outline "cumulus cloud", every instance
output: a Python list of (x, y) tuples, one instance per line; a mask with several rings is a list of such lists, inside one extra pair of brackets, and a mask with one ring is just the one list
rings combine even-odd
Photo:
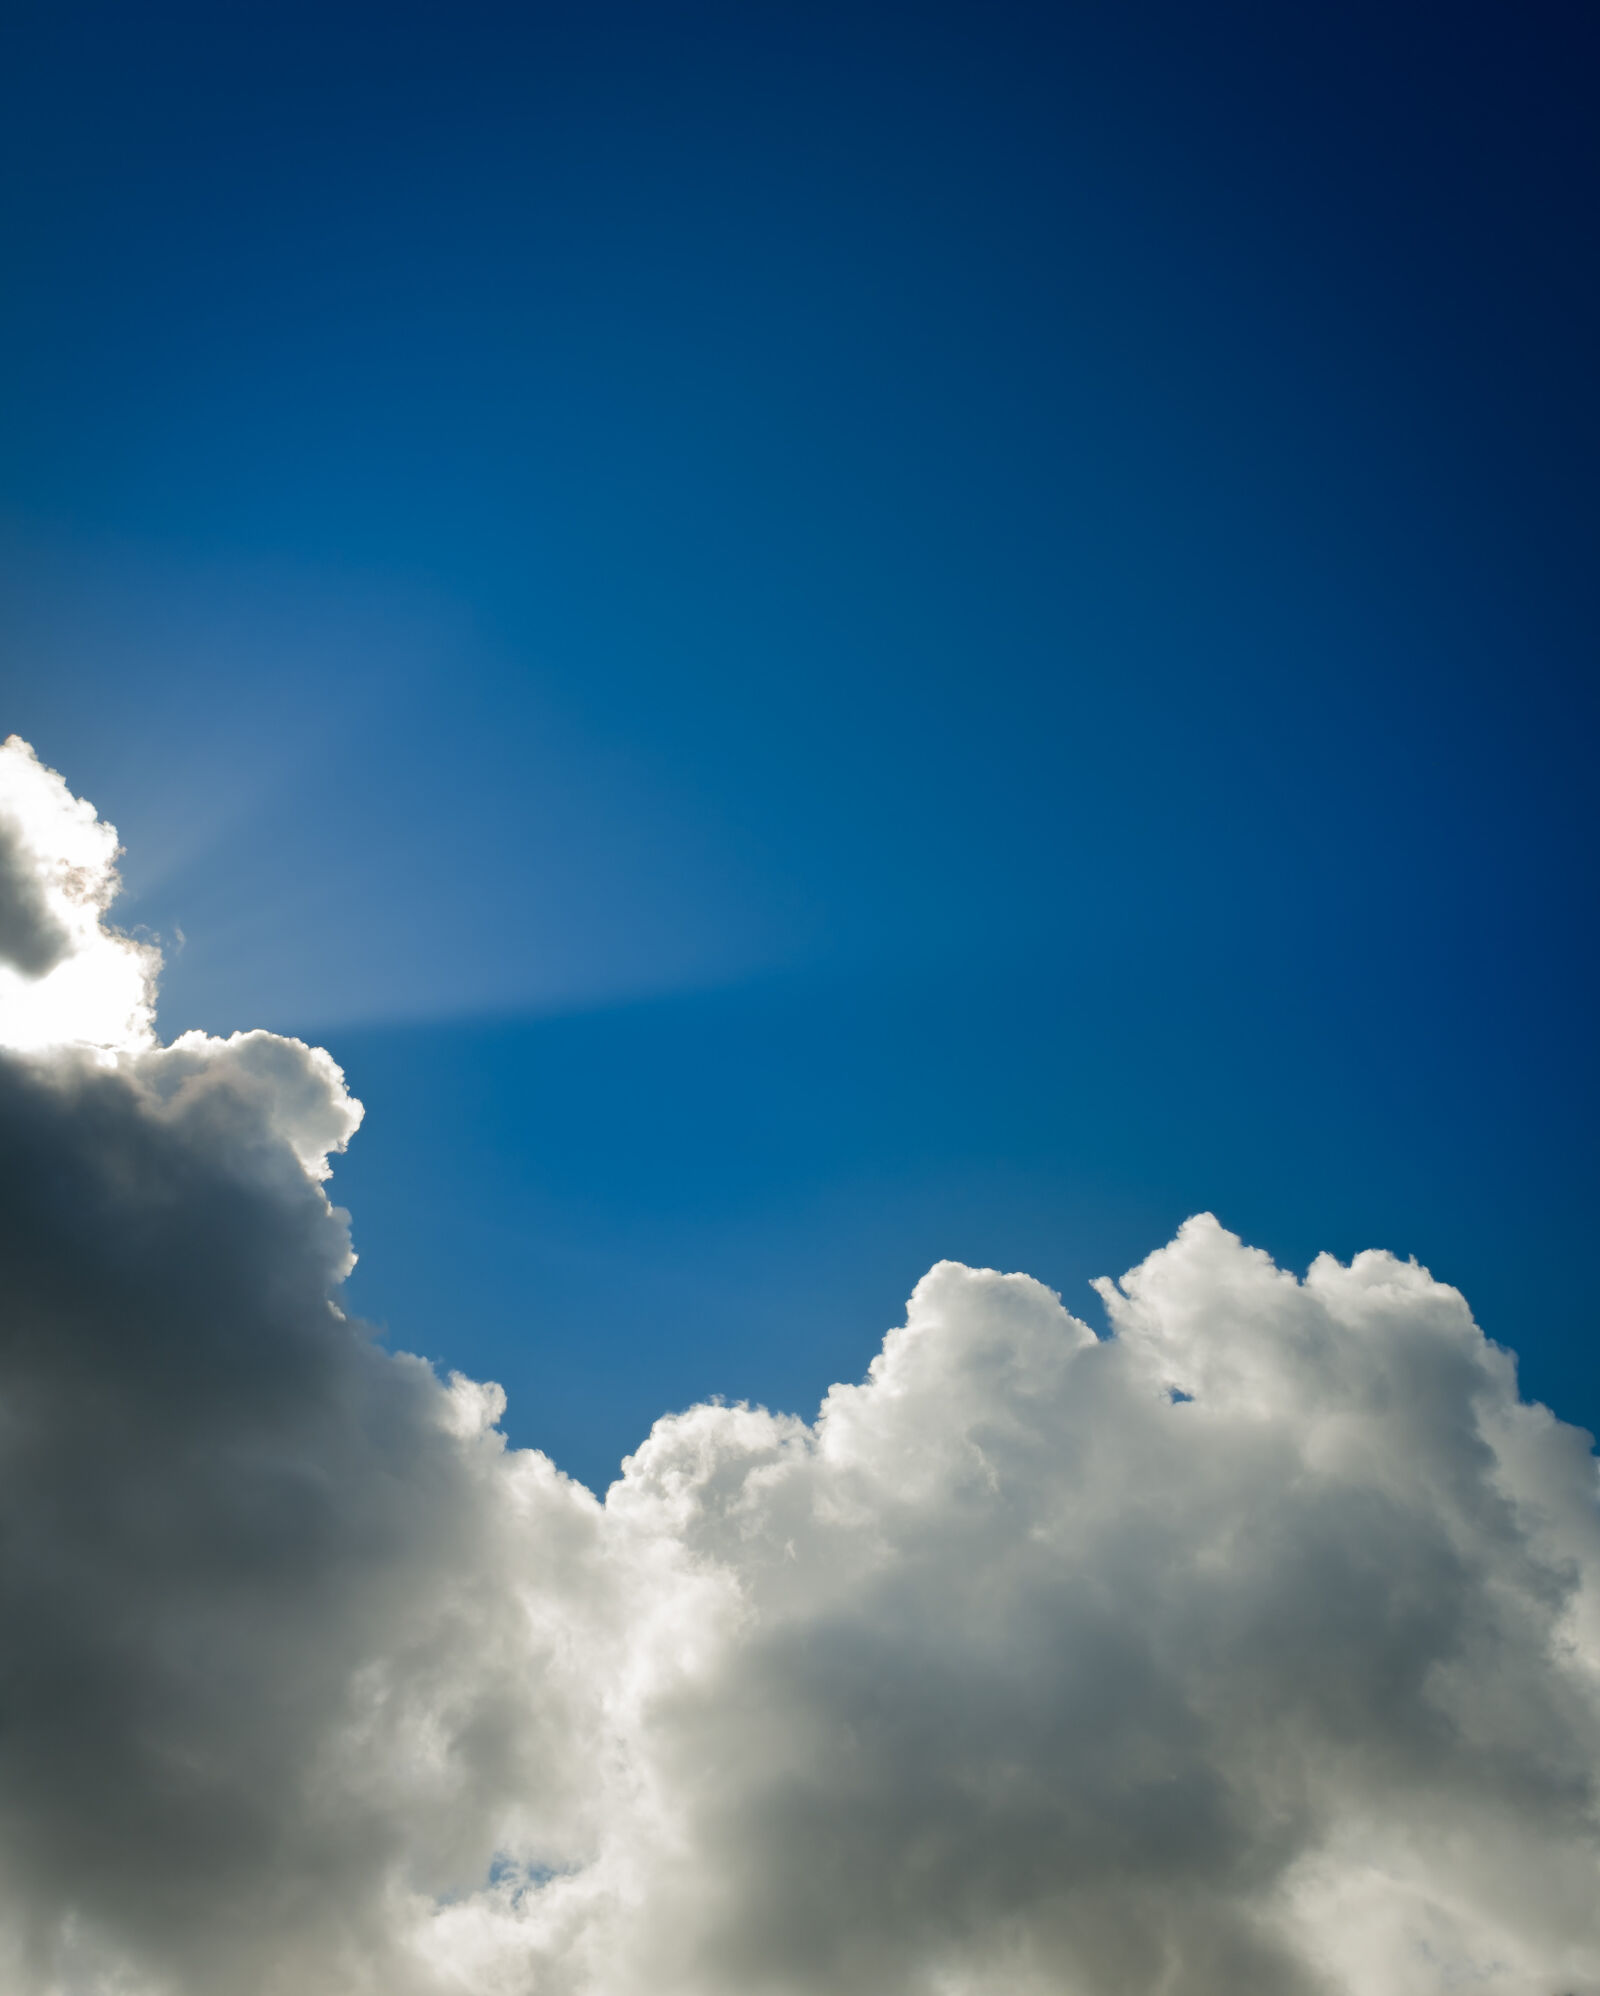
[[(360, 1116), (330, 1056), (263, 1032), (158, 1045), (131, 1008), (122, 1035), (0, 1010), (0, 1267), (0, 1987), (34, 1996), (930, 1996), (1424, 1996), (1465, 1987), (1541, 1996), (1600, 1991), (1600, 1514), (1589, 1438), (1519, 1400), (1512, 1360), (1482, 1337), (1458, 1293), (1384, 1253), (1317, 1262), (1298, 1280), (1203, 1216), (1104, 1294), (1114, 1333), (1100, 1340), (1035, 1281), (943, 1263), (922, 1280), (863, 1383), (835, 1386), (814, 1420), (711, 1405), (662, 1419), (602, 1501), (498, 1435), (499, 1392), (385, 1352), (336, 1306), (351, 1247), (323, 1180)], [(152, 967), (99, 925), (116, 838), (10, 744), (0, 768), (11, 970), (40, 993), (74, 961)]]

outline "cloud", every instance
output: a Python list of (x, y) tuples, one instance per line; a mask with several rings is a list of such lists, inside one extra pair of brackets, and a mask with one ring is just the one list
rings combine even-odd
[(70, 1042), (129, 1049), (152, 1042), (154, 987), (159, 960), (155, 949), (113, 931), (101, 918), (120, 888), (115, 863), (119, 849), (115, 828), (99, 821), (91, 805), (72, 796), (61, 776), (39, 763), (30, 745), (13, 735), (0, 744), (0, 1045), (23, 1050)]
[[(39, 1013), (1, 1012), (22, 1043), (0, 1061), (0, 1987), (37, 1996), (1037, 1996), (1413, 1996), (1471, 1987), (1536, 1996), (1600, 1990), (1600, 1513), (1588, 1438), (1518, 1398), (1512, 1360), (1482, 1337), (1458, 1293), (1384, 1254), (1320, 1260), (1298, 1281), (1204, 1216), (1104, 1294), (1115, 1334), (1100, 1340), (1030, 1278), (942, 1264), (923, 1279), (864, 1382), (834, 1387), (815, 1420), (705, 1405), (660, 1421), (602, 1502), (496, 1432), (500, 1393), (384, 1351), (336, 1306), (351, 1247), (324, 1175), (360, 1118), (329, 1055), (265, 1033), (178, 1040), (43, 1032)], [(101, 869), (69, 889), (65, 847), (93, 822), (19, 746), (5, 750), (0, 796), (40, 896), (6, 932), (15, 974), (41, 992), (73, 961), (145, 965), (71, 911), (101, 906), (115, 835), (96, 827)]]

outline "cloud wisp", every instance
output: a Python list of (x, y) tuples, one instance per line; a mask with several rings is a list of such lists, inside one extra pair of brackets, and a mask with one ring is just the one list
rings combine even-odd
[(1100, 1340), (1036, 1281), (943, 1263), (922, 1280), (863, 1383), (834, 1387), (813, 1422), (742, 1406), (701, 1406), (661, 1419), (602, 1501), (497, 1433), (500, 1392), (386, 1352), (336, 1304), (351, 1246), (323, 1181), (360, 1118), (329, 1055), (263, 1032), (158, 1044), (148, 1008), (153, 955), (104, 927), (116, 837), (15, 739), (0, 754), (0, 1207), (5, 1293), (0, 1382), (0, 1985), (23, 1996), (1008, 1996), (1416, 1996), (1471, 1987), (1528, 1996), (1600, 1991), (1600, 1513), (1589, 1438), (1519, 1399), (1512, 1359), (1482, 1338), (1458, 1292), (1381, 1252), (1290, 1276), (1203, 1215), (1104, 1294), (1114, 1332)]

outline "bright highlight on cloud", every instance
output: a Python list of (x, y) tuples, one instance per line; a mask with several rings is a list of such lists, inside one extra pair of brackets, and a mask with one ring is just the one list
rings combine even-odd
[(115, 828), (99, 821), (91, 805), (72, 796), (61, 776), (40, 764), (29, 745), (13, 735), (0, 744), (0, 1045), (23, 1050), (74, 1042), (117, 1048), (141, 1047), (152, 1041), (156, 951), (107, 927), (101, 918), (121, 886), (114, 866), (119, 850)]
[[(100, 928), (115, 839), (15, 742), (0, 755), (8, 974), (0, 1094), (5, 1329), (0, 1357), (0, 1987), (43, 1996), (1195, 1996), (1401, 1996), (1479, 1988), (1528, 1996), (1600, 1991), (1600, 1510), (1588, 1438), (1518, 1399), (1512, 1360), (1481, 1337), (1458, 1293), (1382, 1253), (1290, 1276), (1203, 1215), (1105, 1294), (1116, 1334), (1100, 1341), (1033, 1280), (940, 1264), (860, 1385), (835, 1386), (815, 1421), (709, 1405), (661, 1420), (602, 1502), (496, 1432), (500, 1392), (384, 1352), (334, 1305), (350, 1245), (319, 1181), (359, 1117), (329, 1056), (264, 1032), (157, 1046), (112, 970), (151, 961)], [(62, 1024), (14, 993), (60, 992)]]

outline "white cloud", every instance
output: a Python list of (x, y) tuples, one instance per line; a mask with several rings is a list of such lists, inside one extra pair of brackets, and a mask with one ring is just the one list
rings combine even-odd
[[(1600, 1991), (1600, 1512), (1587, 1438), (1518, 1400), (1512, 1361), (1482, 1338), (1457, 1292), (1384, 1254), (1316, 1263), (1301, 1283), (1203, 1217), (1105, 1293), (1116, 1335), (1099, 1341), (1036, 1282), (943, 1263), (923, 1280), (865, 1383), (835, 1387), (814, 1423), (743, 1407), (702, 1406), (660, 1422), (602, 1503), (496, 1433), (499, 1392), (384, 1353), (333, 1307), (350, 1246), (320, 1179), (359, 1117), (329, 1056), (263, 1033), (218, 1040), (42, 1030), (35, 1012), (0, 1067), (0, 1266), (0, 1986), (24, 1996), (978, 1996), (1424, 1996), (1471, 1987), (1523, 1996)], [(130, 960), (62, 914), (68, 836), (108, 875), (114, 840), (8, 748), (0, 800), (25, 832), (5, 939), (17, 976), (43, 992), (69, 961)]]
[(0, 1046), (28, 1050), (70, 1042), (131, 1049), (152, 1042), (154, 979), (159, 960), (155, 950), (109, 928), (102, 918), (119, 887), (115, 864), (119, 849), (115, 828), (98, 820), (92, 806), (72, 796), (61, 776), (40, 764), (30, 746), (13, 735), (0, 744)]

